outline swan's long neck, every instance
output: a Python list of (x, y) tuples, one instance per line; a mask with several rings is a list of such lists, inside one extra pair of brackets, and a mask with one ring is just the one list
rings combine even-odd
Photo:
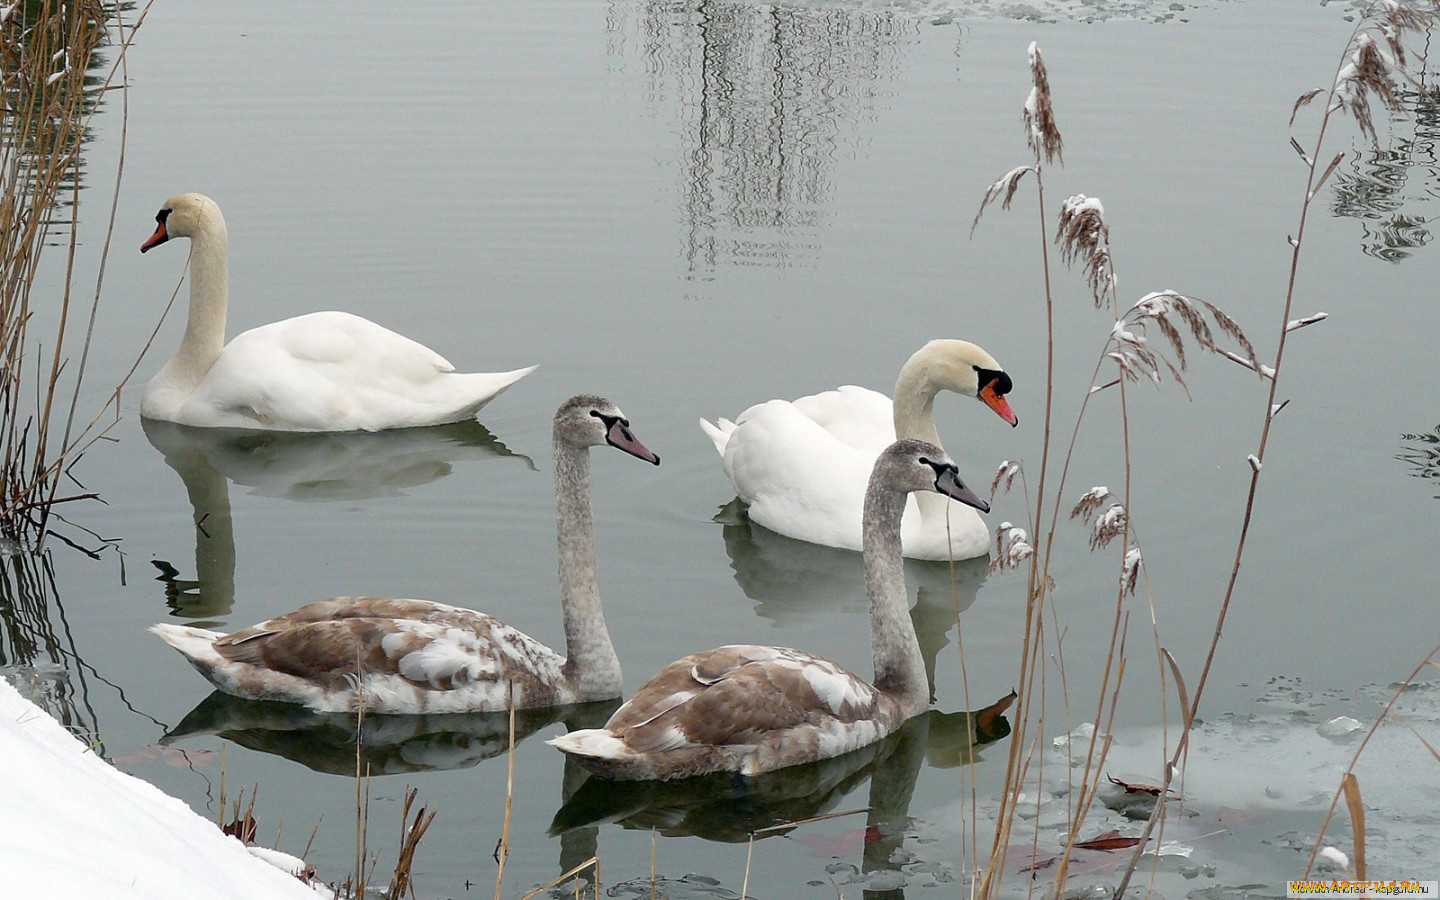
[(190, 301), (186, 330), (172, 364), (198, 384), (219, 356), (224, 346), (228, 299), (228, 234), (223, 220), (216, 216), (207, 216), (190, 240)]
[(898, 702), (906, 718), (921, 713), (928, 705), (928, 684), (918, 640), (908, 609), (908, 597), (905, 584), (900, 529), (907, 494), (882, 487), (873, 477), (864, 501), (863, 550), (870, 617), (875, 686)]
[(927, 376), (923, 366), (913, 365), (913, 361), (902, 369), (895, 389), (893, 399), (893, 415), (896, 440), (914, 439), (926, 441), (942, 447), (933, 417), (933, 402), (940, 388)]
[[(925, 371), (925, 366), (913, 358), (901, 371), (893, 396), (893, 415), (896, 440), (913, 439), (926, 441), (943, 448), (933, 417), (933, 403), (940, 389)], [(943, 521), (950, 507), (950, 499), (931, 491), (916, 494), (917, 505), (923, 521)]]
[(623, 687), (620, 665), (604, 620), (596, 578), (596, 562), (589, 485), (589, 450), (557, 439), (554, 446), (559, 571), (566, 650), (565, 673), (574, 683), (581, 700), (617, 696)]

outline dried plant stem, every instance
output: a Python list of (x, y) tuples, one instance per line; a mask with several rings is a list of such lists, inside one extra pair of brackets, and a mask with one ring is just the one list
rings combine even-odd
[(1423, 669), (1435, 663), (1436, 658), (1440, 655), (1440, 645), (1436, 645), (1411, 671), (1408, 675), (1394, 690), (1382, 710), (1357, 746), (1345, 771), (1342, 775), (1341, 784), (1334, 795), (1319, 829), (1302, 877), (1308, 878), (1310, 874), (1323, 843), (1324, 836), (1333, 817), (1341, 796), (1345, 794), (1346, 779), (1352, 778), (1355, 767), (1371, 739), (1391, 713), (1395, 705)]
[[(1181, 759), (1187, 751), (1192, 723), (1197, 716), (1201, 700), (1218, 651), (1218, 647), (1234, 596), (1253, 518), (1261, 473), (1276, 412), (1281, 370), (1291, 324), (1301, 256), (1311, 207), (1319, 187), (1338, 162), (1340, 155), (1322, 171), (1318, 165), (1333, 112), (1343, 108), (1336, 98), (1341, 76), (1353, 49), (1363, 42), (1368, 19), (1362, 19), (1355, 27), (1337, 64), (1311, 153), (1301, 155), (1307, 170), (1307, 179), (1299, 210), (1296, 232), (1290, 239), (1291, 254), (1274, 361), (1269, 370), (1268, 387), (1259, 440), (1251, 470), (1242, 519), (1231, 568), (1218, 612), (1214, 632), (1192, 695), (1186, 722), (1164, 772), (1160, 798), (1141, 835), (1142, 839), (1115, 892), (1117, 900), (1122, 897), (1139, 862), (1146, 842), (1164, 813), (1167, 792)], [(1356, 115), (1363, 131), (1369, 119)]]
[[(0, 121), (0, 280), (0, 468), (4, 490), (0, 494), (0, 530), (14, 538), (29, 537), (33, 548), (42, 550), (55, 505), (74, 498), (58, 496), (60, 480), (94, 442), (105, 437), (109, 427), (97, 428), (106, 412), (118, 410), (118, 387), (84, 428), (75, 427), (118, 203), (118, 185), (124, 161), (128, 100), (125, 78), (128, 51), (152, 4), (145, 2), (132, 26), (125, 23), (126, 7), (89, 0), (42, 0), (19, 9), (12, 5), (0, 27), (0, 40), (6, 59), (0, 78), (6, 114)], [(94, 98), (112, 89), (119, 90), (122, 104), (119, 159), (95, 285), (79, 354), (72, 357), (65, 347), (75, 311), (71, 306), (80, 228), (82, 150), (101, 105)], [(57, 320), (48, 350), (28, 338), (42, 255), (57, 225), (69, 224), (62, 284), (43, 307), (55, 310)], [(106, 39), (119, 50), (101, 85), (86, 88), (86, 73)], [(22, 388), (27, 352), (35, 352), (33, 414), (21, 410), (31, 400)], [(62, 196), (68, 204), (71, 221), (63, 223), (56, 218)], [(62, 377), (71, 379), (67, 402)], [(64, 424), (58, 437), (51, 429)]]
[(515, 746), (515, 721), (514, 686), (513, 681), (507, 683), (508, 740), (506, 794), (502, 833), (496, 853), (498, 866), (494, 900), (500, 900), (502, 894), (504, 873), (509, 852), (508, 841), (513, 803), (513, 789)]
[[(1041, 611), (1047, 594), (1048, 568), (1041, 570), (1037, 557), (1031, 557), (1027, 587), (1027, 598), (1021, 655), (1019, 683), (1024, 686), (1018, 698), (1004, 781), (1006, 788), (1001, 795), (997, 817), (998, 826), (992, 844), (992, 859), (1001, 857), (1009, 842), (1014, 805), (1025, 766), (1021, 754), (1024, 747), (1033, 687), (1040, 640), (1043, 631)], [(1037, 205), (1040, 222), (1042, 271), (1046, 314), (1046, 382), (1040, 471), (1038, 475), (1032, 527), (1043, 519), (1051, 441), (1053, 406), (1055, 353), (1054, 304), (1049, 261), (1043, 171), (1040, 155), (1037, 150), (1034, 168), (1037, 187)], [(999, 889), (998, 866), (990, 865), (986, 870), (979, 892), (980, 896), (991, 896)], [(1047, 539), (1045, 557), (1049, 556)]]
[[(599, 896), (599, 857), (591, 857), (552, 880), (529, 891), (521, 896), (519, 900), (530, 900), (577, 876), (588, 868), (593, 868), (595, 879), (596, 895)], [(580, 891), (577, 884), (577, 897)]]
[(401, 823), (401, 839), (393, 876), (385, 894), (386, 900), (402, 900), (408, 891), (413, 897), (412, 872), (415, 854), (424, 835), (437, 814), (422, 806), (412, 823), (410, 813), (419, 790), (407, 785), (403, 799)]

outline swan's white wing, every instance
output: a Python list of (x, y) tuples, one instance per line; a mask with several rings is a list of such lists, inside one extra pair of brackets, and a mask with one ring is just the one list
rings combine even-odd
[(842, 441), (795, 404), (778, 400), (752, 407), (741, 417), (726, 446), (725, 464), (737, 494), (748, 506), (751, 520), (784, 535), (826, 545), (859, 549), (864, 489), (876, 456)]
[(365, 430), (438, 424), (465, 418), (532, 369), (503, 373), (455, 373), (449, 361), (424, 345), (359, 316), (334, 311), (313, 313), (265, 325), (242, 333), (227, 345), (181, 412), (187, 424), (322, 431)]
[(877, 391), (853, 385), (846, 385), (833, 390), (800, 398), (793, 402), (796, 409), (814, 421), (838, 441), (874, 457), (895, 440), (893, 404), (891, 398)]

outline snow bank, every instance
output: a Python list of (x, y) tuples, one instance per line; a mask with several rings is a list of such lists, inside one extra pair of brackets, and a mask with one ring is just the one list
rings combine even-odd
[(223, 834), (214, 823), (195, 814), (186, 804), (139, 779), (119, 771), (96, 756), (41, 709), (22, 697), (9, 683), (0, 678), (0, 870), (7, 896), (34, 898), (73, 897), (140, 898), (316, 898), (316, 893), (293, 877), (251, 855), (239, 841)]

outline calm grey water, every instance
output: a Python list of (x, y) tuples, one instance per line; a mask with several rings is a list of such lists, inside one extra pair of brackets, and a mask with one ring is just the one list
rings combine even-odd
[[(977, 483), (1008, 457), (1038, 466), (1045, 345), (1033, 193), (968, 231), (985, 186), (1027, 158), (1018, 117), (1029, 86), (1025, 47), (1038, 40), (1049, 65), (1068, 166), (1048, 172), (1051, 203), (1078, 191), (1106, 202), (1124, 300), (1170, 287), (1219, 303), (1272, 352), (1303, 181), (1285, 122), (1297, 94), (1328, 81), (1350, 30), (1348, 6), (1293, 3), (1050, 5), (1006, 16), (981, 3), (432, 3), (414, 12), (341, 3), (157, 3), (132, 50), (124, 179), (87, 395), (95, 403), (143, 347), (184, 266), (184, 245), (136, 253), (165, 197), (197, 189), (221, 203), (231, 232), (231, 331), (319, 308), (343, 308), (405, 331), (467, 368), (542, 367), (482, 413), (481, 425), (410, 434), (232, 442), (139, 424), (139, 388), (180, 338), (183, 307), (171, 313), (124, 400), (123, 419), (75, 470), (106, 501), (67, 514), (121, 548), (96, 561), (59, 549), (33, 627), (53, 634), (67, 713), (121, 766), (213, 812), (223, 744), (228, 787), (258, 784), (261, 838), (309, 855), (324, 875), (341, 878), (354, 860), (354, 788), (345, 722), (299, 733), (289, 719), (226, 708), (198, 712), (243, 717), (228, 740), (202, 734), (155, 746), (209, 694), (206, 684), (144, 628), (173, 614), (235, 628), (325, 596), (358, 592), (423, 597), (486, 609), (552, 645), (560, 643), (547, 430), (556, 404), (581, 390), (613, 398), (665, 464), (657, 471), (599, 452), (594, 480), (601, 586), (630, 689), (675, 655), (733, 640), (799, 645), (869, 671), (859, 560), (713, 520), (729, 487), (695, 420), (850, 382), (888, 390), (903, 359), (933, 336), (981, 342), (1014, 376), (1015, 431), (975, 404), (942, 396), (937, 413), (950, 450)], [(1435, 643), (1437, 503), (1401, 436), (1435, 428), (1440, 265), (1428, 239), (1437, 184), (1433, 117), (1382, 128), (1383, 158), (1347, 135), (1331, 148), (1352, 151), (1311, 225), (1296, 314), (1329, 311), (1331, 320), (1294, 336), (1250, 552), (1205, 706), (1213, 715), (1273, 712), (1274, 685), (1324, 700), (1314, 715), (1374, 716), (1374, 688), (1399, 680)], [(1188, 388), (1134, 392), (1135, 514), (1163, 644), (1197, 673), (1229, 566), (1265, 397), (1256, 377), (1229, 363), (1195, 357)], [(809, 773), (839, 787), (776, 786), (845, 809), (874, 805), (898, 825), (866, 844), (864, 816), (837, 819), (755, 844), (749, 892), (756, 897), (832, 896), (853, 867), (906, 864), (908, 896), (955, 896), (963, 866), (961, 796), (994, 797), (1008, 744), (965, 751), (958, 717), (935, 714), (886, 747), (878, 773)], [(737, 896), (746, 866), (744, 814), (803, 817), (814, 805), (745, 799), (701, 814), (653, 813), (556, 838), (546, 832), (574, 780), (543, 739), (561, 726), (541, 717), (517, 752), (507, 897), (598, 851), (606, 886), (648, 878), (652, 859), (677, 896)], [(504, 756), (483, 762), (496, 721), (419, 725), (371, 762), (395, 774), (373, 782), (371, 846), (389, 861), (406, 783), (439, 812), (415, 865), (421, 897), (493, 893), (507, 779)], [(991, 703), (1015, 687), (1025, 582), (971, 565), (910, 570), (924, 642), (936, 655), (936, 708), (949, 714)], [(1070, 527), (1055, 574), (1073, 708), (1046, 723), (1047, 739), (1090, 717), (1111, 620), (1113, 565)], [(1067, 433), (1109, 325), (1073, 272), (1058, 275), (1057, 428)], [(112, 102), (89, 149), (81, 284), (91, 286), (123, 119)], [(1148, 604), (1135, 603), (1123, 727), (1154, 727), (1161, 716)], [(1248, 835), (1208, 840), (1194, 861), (1217, 866), (1195, 886), (1294, 877), (1304, 855), (1251, 859)], [(1103, 405), (1080, 442), (1072, 491), (1122, 480), (1112, 403)], [(1020, 495), (999, 499), (992, 520), (1025, 519)], [(952, 609), (965, 607), (963, 681)]]

